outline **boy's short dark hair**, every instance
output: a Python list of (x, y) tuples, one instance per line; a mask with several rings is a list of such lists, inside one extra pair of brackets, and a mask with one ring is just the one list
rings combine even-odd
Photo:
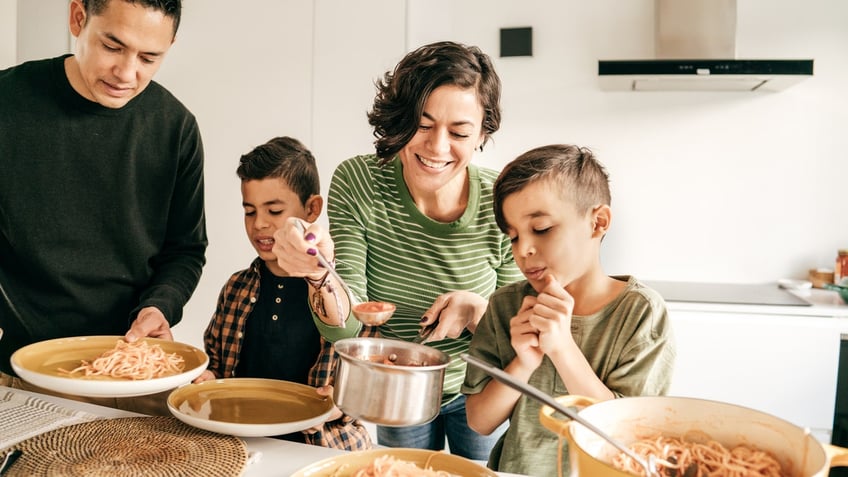
[[(147, 8), (152, 8), (163, 13), (167, 17), (171, 17), (174, 23), (173, 30), (175, 36), (180, 23), (181, 15), (181, 0), (119, 0), (134, 4), (139, 4)], [(111, 0), (82, 0), (87, 15), (100, 15), (105, 9)]]
[(508, 227), (504, 218), (502, 208), (504, 200), (509, 196), (520, 191), (529, 184), (543, 180), (551, 180), (560, 188), (563, 198), (572, 201), (581, 215), (600, 205), (610, 205), (611, 199), (609, 184), (609, 176), (605, 168), (588, 148), (571, 145), (548, 145), (529, 150), (507, 164), (501, 172), (493, 187), (494, 202), (493, 206), (496, 221), (500, 229), (506, 233)]
[(241, 156), (236, 173), (242, 181), (272, 178), (281, 178), (297, 194), (303, 206), (312, 195), (320, 195), (320, 186), (319, 175), (315, 158), (309, 150), (298, 140), (290, 137), (276, 137)]
[(501, 116), (500, 104), (501, 82), (489, 57), (477, 47), (448, 41), (443, 41), (422, 46), (406, 55), (396, 66), (392, 72), (387, 72), (382, 79), (376, 82), (377, 92), (372, 109), (367, 116), (376, 138), (375, 144), (377, 156), (385, 163), (391, 160), (412, 138), (418, 130), (425, 103), (431, 93), (440, 86), (453, 85), (462, 88), (474, 88), (483, 108), (482, 130), (484, 135), (483, 146), (500, 126)]

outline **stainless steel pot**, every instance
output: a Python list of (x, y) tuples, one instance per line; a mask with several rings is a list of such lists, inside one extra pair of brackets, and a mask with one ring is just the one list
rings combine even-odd
[(449, 355), (431, 347), (404, 341), (379, 338), (360, 337), (340, 340), (334, 344), (339, 357), (335, 374), (334, 395), (335, 404), (348, 415), (381, 425), (395, 427), (422, 424), (432, 420), (439, 414), (445, 370), (450, 361)]

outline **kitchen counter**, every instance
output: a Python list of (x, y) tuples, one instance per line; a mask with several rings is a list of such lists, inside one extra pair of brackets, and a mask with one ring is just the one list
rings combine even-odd
[(670, 311), (707, 311), (723, 313), (749, 313), (779, 315), (830, 317), (844, 318), (848, 316), (848, 306), (842, 300), (837, 292), (823, 289), (787, 290), (778, 287), (777, 283), (754, 284), (711, 283), (644, 280), (645, 284), (660, 293), (666, 301)]
[[(243, 475), (247, 477), (278, 476), (288, 476), (312, 463), (337, 455), (344, 454), (345, 451), (291, 442), (263, 437), (247, 437), (243, 439), (250, 454), (249, 463)], [(27, 391), (0, 386), (0, 393), (12, 392), (35, 397), (71, 410), (87, 413), (106, 418), (135, 417), (141, 416), (140, 414), (56, 397)], [(504, 477), (521, 477), (514, 474), (498, 473)]]
[(732, 284), (644, 281), (665, 298), (677, 346), (677, 359), (669, 394), (726, 402), (763, 411), (809, 429), (821, 442), (828, 442), (831, 438), (841, 337), (848, 329), (848, 307), (835, 291), (819, 289), (789, 290), (778, 288), (777, 284)]

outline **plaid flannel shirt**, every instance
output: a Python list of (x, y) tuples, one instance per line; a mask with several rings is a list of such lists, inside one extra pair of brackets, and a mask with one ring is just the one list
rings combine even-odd
[[(261, 259), (257, 257), (247, 269), (234, 273), (222, 290), (219, 296), (215, 313), (204, 334), (204, 344), (210, 360), (208, 368), (217, 378), (233, 377), (237, 366), (246, 322), (258, 300), (260, 285), (260, 269)], [(372, 448), (372, 443), (368, 431), (360, 422), (344, 414), (341, 418), (325, 423), (320, 431), (311, 434), (305, 433), (305, 439), (308, 444), (353, 451)], [(310, 370), (307, 384), (314, 387), (332, 384), (334, 368), (337, 357), (332, 343), (321, 337), (322, 346), (317, 360)]]

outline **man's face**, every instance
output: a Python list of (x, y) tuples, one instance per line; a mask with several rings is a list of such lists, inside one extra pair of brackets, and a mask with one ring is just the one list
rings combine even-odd
[(75, 55), (66, 60), (66, 71), (71, 84), (78, 93), (90, 100), (110, 108), (121, 108), (146, 88), (159, 68), (174, 39), (173, 18), (165, 16), (163, 12), (121, 0), (111, 0), (100, 15), (87, 16), (80, 0), (73, 0), (70, 5), (70, 31), (76, 38)]

